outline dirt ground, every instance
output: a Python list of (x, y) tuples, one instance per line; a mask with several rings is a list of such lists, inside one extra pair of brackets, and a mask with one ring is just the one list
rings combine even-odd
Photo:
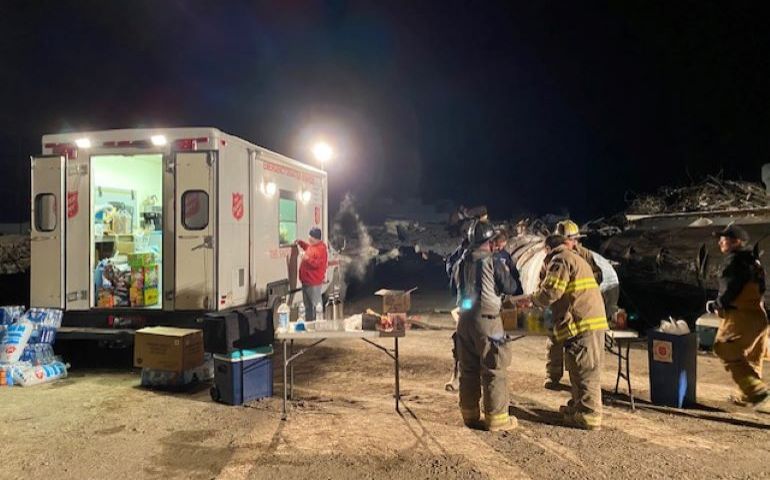
[[(513, 360), (510, 371), (511, 412), (519, 418), (520, 429), (505, 433), (491, 433), (463, 428), (455, 394), (443, 390), (451, 370), (450, 330), (411, 331), (401, 342), (403, 408), (400, 415), (393, 410), (393, 364), (382, 353), (361, 341), (329, 341), (310, 351), (296, 365), (297, 398), (291, 403), (289, 419), (281, 422), (279, 397), (254, 402), (243, 408), (212, 403), (206, 387), (187, 393), (164, 393), (140, 389), (136, 370), (73, 369), (69, 378), (46, 386), (0, 389), (0, 443), (4, 449), (0, 478), (137, 478), (222, 479), (383, 478), (406, 479), (433, 478), (489, 479), (494, 478), (770, 478), (770, 418), (725, 402), (731, 390), (728, 376), (709, 353), (698, 358), (698, 409), (678, 410), (649, 405), (646, 351), (632, 350), (633, 384), (638, 396), (637, 411), (632, 413), (624, 395), (613, 401), (608, 394), (615, 382), (613, 357), (605, 356), (605, 426), (601, 432), (589, 432), (563, 427), (556, 412), (569, 396), (568, 390), (557, 392), (543, 390), (544, 338), (530, 336), (512, 344)], [(280, 368), (276, 368), (275, 395), (281, 392)], [(393, 344), (383, 338), (379, 344)]]

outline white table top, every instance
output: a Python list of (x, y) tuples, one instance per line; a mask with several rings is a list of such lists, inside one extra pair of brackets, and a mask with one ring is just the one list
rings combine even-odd
[(328, 339), (338, 339), (353, 338), (357, 339), (364, 338), (378, 338), (382, 335), (379, 331), (369, 330), (345, 331), (314, 331), (296, 332), (276, 332), (274, 337), (278, 340), (300, 340), (304, 339), (309, 340)]
[(639, 338), (638, 332), (631, 330), (606, 330), (604, 334), (611, 338), (616, 339), (630, 339)]

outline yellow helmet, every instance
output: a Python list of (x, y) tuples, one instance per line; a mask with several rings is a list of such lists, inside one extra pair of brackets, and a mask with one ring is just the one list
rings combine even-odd
[(567, 237), (581, 237), (579, 227), (576, 223), (570, 220), (565, 220), (560, 222), (556, 225), (555, 234)]

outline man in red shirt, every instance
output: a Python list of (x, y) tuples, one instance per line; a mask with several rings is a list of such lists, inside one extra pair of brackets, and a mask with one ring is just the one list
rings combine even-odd
[(297, 244), (305, 252), (299, 268), (299, 278), (302, 284), (303, 301), (304, 303), (307, 321), (315, 321), (315, 309), (317, 304), (322, 303), (322, 285), (324, 281), (326, 273), (328, 261), (326, 244), (322, 241), (322, 233), (319, 228), (315, 227), (309, 231), (309, 243), (298, 239)]

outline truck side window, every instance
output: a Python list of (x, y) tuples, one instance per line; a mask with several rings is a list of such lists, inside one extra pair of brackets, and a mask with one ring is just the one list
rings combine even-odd
[(34, 204), (35, 210), (35, 229), (40, 232), (50, 232), (55, 230), (57, 225), (56, 202), (55, 194), (49, 193), (45, 193), (36, 195)]
[(182, 198), (182, 222), (184, 227), (188, 230), (203, 230), (208, 226), (209, 220), (209, 195), (205, 191), (199, 190), (190, 190), (183, 193)]
[(281, 190), (279, 197), (279, 245), (284, 246), (292, 244), (297, 238), (297, 202), (295, 194), (285, 190)]

